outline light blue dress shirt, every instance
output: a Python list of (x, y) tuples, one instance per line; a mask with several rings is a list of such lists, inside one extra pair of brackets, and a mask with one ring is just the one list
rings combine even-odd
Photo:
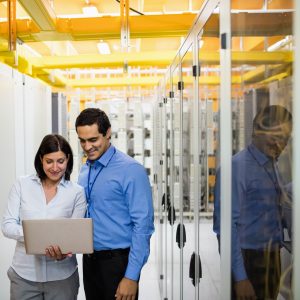
[(63, 178), (58, 185), (56, 194), (52, 200), (47, 204), (41, 181), (38, 176), (34, 175), (20, 177), (16, 182), (11, 189), (9, 194), (7, 208), (4, 214), (2, 225), (2, 232), (6, 237), (17, 240), (12, 267), (18, 275), (27, 280), (38, 282), (45, 282), (65, 279), (72, 275), (77, 269), (77, 265), (76, 256), (68, 257), (60, 261), (56, 261), (43, 255), (28, 255), (25, 250), (24, 239), (22, 224), (22, 219), (43, 219), (66, 218), (81, 218), (85, 216), (86, 206), (85, 194), (82, 187)]
[(130, 247), (129, 259), (125, 277), (134, 280), (139, 280), (140, 272), (147, 260), (150, 252), (150, 238), (154, 230), (153, 222), (154, 218), (151, 188), (146, 171), (136, 160), (121, 152), (111, 145), (108, 149), (97, 161), (93, 162), (87, 161), (81, 170), (79, 177), (79, 184), (85, 188), (88, 204), (88, 215), (93, 219), (94, 229), (94, 248), (96, 251)]
[[(252, 144), (245, 149), (233, 156), (232, 161), (232, 269), (235, 282), (236, 281), (247, 279), (247, 275), (244, 266), (241, 249), (249, 249), (262, 250), (270, 246), (280, 245), (282, 241), (282, 232), (280, 208), (280, 200), (281, 192), (276, 177), (273, 162)], [(220, 226), (220, 168), (216, 175), (214, 218), (214, 232), (219, 236), (221, 231)]]

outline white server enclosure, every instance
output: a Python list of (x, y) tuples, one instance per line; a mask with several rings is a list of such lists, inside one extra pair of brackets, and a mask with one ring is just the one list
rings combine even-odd
[[(35, 172), (34, 165), (34, 160), (35, 154), (42, 139), (46, 134), (51, 133), (51, 88), (37, 80), (22, 74), (4, 65), (0, 65), (0, 87), (1, 95), (0, 99), (1, 105), (0, 115), (1, 123), (1, 134), (3, 141), (1, 145), (1, 157), (0, 155), (2, 173), (0, 183), (1, 197), (0, 214), (2, 217), (6, 207), (8, 194), (11, 187), (17, 177)], [(0, 234), (1, 252), (0, 264), (1, 268), (0, 279), (2, 283), (0, 294), (0, 299), (9, 299), (9, 282), (6, 273), (11, 263), (14, 250), (15, 242), (3, 237), (2, 233)]]
[[(300, 295), (297, 285), (292, 283), (299, 281), (299, 262), (297, 254), (300, 250), (297, 229), (298, 216), (300, 212), (297, 198), (300, 168), (295, 167), (298, 160), (296, 150), (299, 142), (298, 125), (299, 116), (295, 109), (298, 105), (299, 91), (295, 74), (299, 74), (299, 57), (296, 53), (299, 31), (295, 31), (294, 19), (298, 9), (294, 0), (285, 7), (277, 7), (266, 1), (262, 7), (256, 7), (253, 3), (241, 9), (237, 1), (212, 1), (205, 1), (199, 14), (163, 79), (158, 86), (158, 98), (155, 106), (154, 149), (154, 195), (156, 218), (157, 245), (156, 250), (161, 299), (232, 299), (231, 281), (232, 265), (236, 259), (231, 254), (240, 240), (233, 236), (231, 228), (244, 221), (231, 214), (236, 204), (234, 200), (237, 196), (232, 188), (232, 182), (240, 176), (247, 177), (249, 170), (232, 169), (231, 162), (234, 155), (247, 148), (252, 142), (253, 118), (267, 106), (280, 105), (286, 109), (293, 115), (294, 133), (276, 160), (276, 167), (281, 179), (280, 185), (287, 195), (287, 207), (278, 206), (281, 214), (287, 214), (288, 228), (282, 228), (283, 236), (280, 245), (281, 273), (278, 299), (297, 299)], [(213, 229), (213, 216), (215, 207), (216, 175), (221, 165), (219, 176), (221, 197), (220, 221), (221, 230), (220, 245)], [(261, 227), (262, 234), (267, 228)]]

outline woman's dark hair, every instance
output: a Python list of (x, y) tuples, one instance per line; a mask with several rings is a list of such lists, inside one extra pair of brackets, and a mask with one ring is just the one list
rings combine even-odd
[(65, 154), (68, 159), (67, 167), (64, 176), (66, 180), (70, 180), (70, 176), (72, 172), (73, 166), (73, 154), (70, 145), (66, 139), (60, 135), (56, 134), (49, 134), (44, 137), (40, 145), (35, 157), (34, 164), (37, 174), (41, 180), (45, 179), (47, 177), (43, 169), (43, 167), (41, 159), (42, 159), (44, 155), (55, 152), (61, 151)]
[(78, 115), (78, 116), (75, 123), (76, 130), (77, 132), (77, 127), (82, 126), (97, 124), (99, 133), (100, 133), (104, 136), (106, 135), (107, 131), (111, 126), (111, 124), (108, 117), (105, 112), (97, 108), (88, 108), (84, 110)]
[(292, 116), (290, 112), (285, 108), (283, 106), (277, 105), (270, 105), (272, 106), (267, 106), (262, 109), (262, 110), (258, 112), (253, 121), (253, 136), (256, 136), (257, 134), (269, 131), (274, 131), (278, 126), (288, 122), (292, 124)]

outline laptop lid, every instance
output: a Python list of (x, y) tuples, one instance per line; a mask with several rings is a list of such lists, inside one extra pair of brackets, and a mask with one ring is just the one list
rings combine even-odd
[(58, 245), (64, 255), (70, 252), (74, 253), (93, 253), (93, 223), (91, 218), (66, 218), (64, 219), (37, 219), (23, 220), (22, 223), (24, 235), (26, 254), (45, 254), (45, 249), (51, 245), (53, 246)]

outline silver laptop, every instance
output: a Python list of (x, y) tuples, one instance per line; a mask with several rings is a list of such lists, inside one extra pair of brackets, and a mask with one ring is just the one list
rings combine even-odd
[(93, 223), (91, 218), (66, 218), (64, 219), (39, 219), (23, 220), (22, 223), (24, 235), (26, 254), (45, 254), (45, 249), (51, 245), (58, 245), (64, 255), (70, 252), (75, 253), (93, 253)]

